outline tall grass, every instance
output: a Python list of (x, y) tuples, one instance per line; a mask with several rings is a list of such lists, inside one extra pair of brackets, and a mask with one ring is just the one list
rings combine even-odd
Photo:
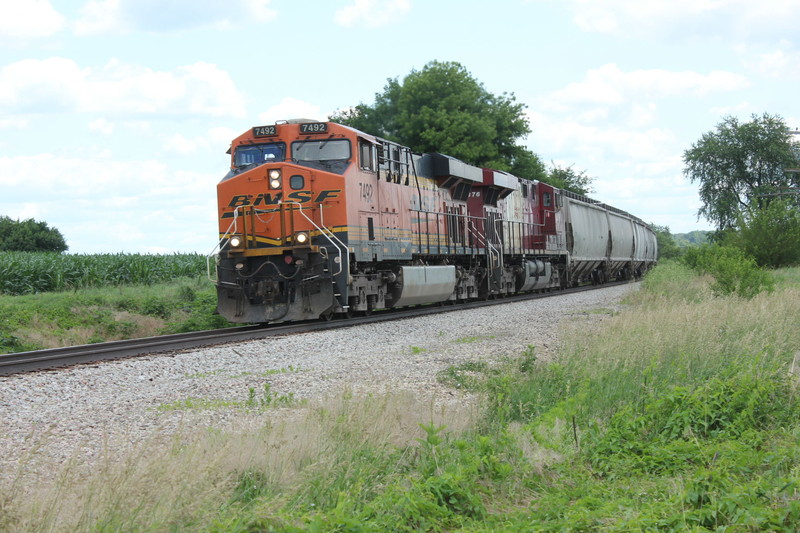
[(149, 285), (182, 277), (195, 277), (206, 272), (206, 264), (204, 256), (197, 254), (150, 255), (142, 254), (64, 254), (44, 252), (0, 252), (0, 294), (16, 295), (45, 292), (71, 290), (128, 284)]
[[(631, 308), (589, 335), (583, 333), (585, 326), (580, 320), (565, 326), (567, 330), (558, 359), (512, 392), (516, 416), (527, 419), (561, 404), (567, 414), (585, 424), (595, 418), (607, 418), (628, 401), (634, 400), (642, 402), (675, 386), (694, 387), (713, 377), (725, 378), (747, 372), (769, 377), (789, 370), (800, 348), (800, 289), (797, 285), (786, 287), (777, 296), (763, 293), (748, 300), (734, 296), (715, 297), (709, 287), (709, 280), (694, 275), (688, 268), (676, 262), (658, 267), (645, 281), (643, 289), (630, 297)], [(563, 402), (565, 397), (573, 399), (569, 405)]]

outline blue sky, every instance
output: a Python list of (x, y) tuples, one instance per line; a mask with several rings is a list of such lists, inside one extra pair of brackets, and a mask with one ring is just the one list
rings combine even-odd
[(679, 233), (712, 227), (698, 216), (697, 186), (683, 176), (682, 153), (729, 114), (744, 119), (766, 112), (782, 116), (791, 128), (800, 128), (800, 44), (797, 40), (800, 0), (508, 0), (486, 1), (357, 0), (0, 0), (0, 215), (43, 220), (63, 232), (72, 253), (211, 251), (216, 242), (215, 185), (227, 170), (229, 140), (252, 126), (297, 117), (324, 119), (332, 112), (362, 103), (371, 104), (390, 78), (401, 77), (433, 60), (459, 62), (492, 93), (512, 93), (526, 106), (533, 132), (524, 143), (546, 161), (576, 168), (595, 178), (593, 197)]

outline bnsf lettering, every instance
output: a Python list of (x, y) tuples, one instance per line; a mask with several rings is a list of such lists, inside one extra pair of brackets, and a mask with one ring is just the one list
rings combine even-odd
[(282, 199), (283, 193), (278, 193), (274, 196), (270, 193), (264, 193), (257, 196), (253, 205), (258, 206), (263, 204), (266, 205), (275, 205), (279, 204)]
[(230, 203), (229, 203), (228, 207), (238, 207), (243, 206), (250, 205), (250, 200), (248, 195), (237, 195), (232, 198)]
[[(264, 193), (257, 195), (254, 200), (252, 195), (237, 195), (232, 197), (228, 207), (233, 208), (245, 206), (276, 205), (280, 204), (283, 200), (283, 192), (275, 193)], [(304, 190), (292, 192), (286, 196), (286, 200), (297, 203), (307, 203), (313, 201), (313, 203), (320, 203), (326, 200), (331, 199), (338, 198), (341, 192), (340, 188), (339, 190), (323, 190), (315, 197), (313, 191)]]
[(300, 203), (306, 203), (310, 201), (312, 197), (311, 191), (295, 191), (297, 192), (290, 193), (287, 197), (288, 201)]
[(320, 192), (320, 193), (314, 201), (315, 203), (319, 203), (330, 198), (337, 198), (342, 190), (324, 190)]

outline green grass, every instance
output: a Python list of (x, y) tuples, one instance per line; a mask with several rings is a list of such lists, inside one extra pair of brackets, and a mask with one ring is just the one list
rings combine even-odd
[[(0, 493), (0, 530), (259, 532), (263, 531), (346, 532), (411, 531), (797, 531), (800, 527), (800, 367), (800, 293), (796, 272), (779, 273), (775, 292), (747, 299), (715, 296), (708, 280), (675, 263), (665, 263), (652, 272), (624, 309), (601, 321), (577, 317), (562, 339), (562, 349), (549, 360), (538, 360), (533, 346), (496, 367), (477, 361), (451, 367), (440, 374), (441, 383), (478, 392), (480, 409), (425, 405), (401, 393), (357, 398), (350, 394), (305, 407), (281, 424), (269, 416), (262, 427), (242, 432), (217, 430), (179, 436), (165, 454), (154, 454), (150, 443), (121, 463), (102, 466), (88, 481), (62, 476), (59, 487), (22, 498), (17, 490)], [(250, 394), (256, 413), (270, 390)], [(243, 405), (216, 406), (212, 409), (242, 409)]]
[(75, 292), (51, 292), (16, 296), (0, 295), (0, 354), (46, 348), (93, 343), (121, 339), (226, 327), (229, 323), (214, 313), (216, 305), (216, 292), (212, 283), (204, 277), (178, 279), (147, 286), (123, 286), (86, 289)]

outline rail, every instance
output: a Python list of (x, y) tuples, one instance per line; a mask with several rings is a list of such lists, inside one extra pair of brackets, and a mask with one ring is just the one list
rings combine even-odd
[(630, 282), (612, 282), (599, 286), (588, 285), (554, 292), (516, 294), (493, 300), (473, 300), (450, 306), (431, 305), (384, 310), (369, 316), (342, 319), (330, 322), (322, 321), (303, 322), (271, 326), (255, 325), (128, 340), (0, 355), (0, 377), (26, 372), (63, 368), (83, 364), (204, 347), (233, 342), (241, 342), (268, 337), (309, 332), (416, 317), (445, 312), (473, 309), (489, 305), (497, 305), (610, 287)]

